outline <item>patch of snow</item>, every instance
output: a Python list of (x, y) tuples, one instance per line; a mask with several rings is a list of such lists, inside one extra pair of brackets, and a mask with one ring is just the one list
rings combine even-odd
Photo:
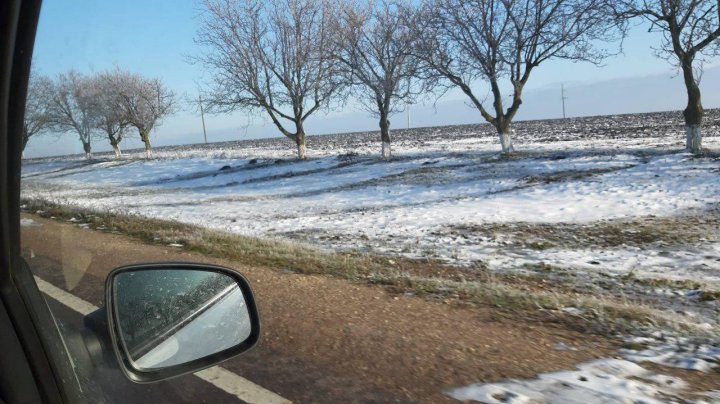
[(579, 316), (577, 315), (581, 315), (585, 312), (583, 310), (573, 307), (565, 307), (567, 308), (562, 308), (562, 311), (568, 314), (574, 315)]
[(701, 393), (703, 395), (709, 398), (715, 402), (720, 402), (720, 390), (713, 390), (709, 391)]
[(559, 342), (554, 345), (554, 349), (558, 351), (577, 351), (577, 348), (570, 346), (562, 342)]
[(686, 387), (686, 382), (669, 376), (655, 374), (630, 361), (618, 359), (601, 359), (579, 365), (576, 370), (541, 374), (535, 380), (511, 380), (499, 383), (475, 384), (450, 390), (445, 393), (455, 399), (463, 401), (475, 401), (483, 403), (567, 403), (588, 404), (614, 402), (653, 403), (660, 403), (675, 395)]
[(20, 225), (24, 227), (36, 227), (43, 226), (39, 223), (38, 223), (31, 219), (27, 218), (21, 218), (20, 221)]
[(675, 344), (665, 344), (653, 346), (640, 351), (625, 349), (621, 351), (626, 359), (639, 363), (646, 362), (656, 363), (665, 366), (704, 372), (709, 372), (716, 368), (720, 367), (720, 348), (707, 344), (693, 345), (687, 345), (680, 343)]

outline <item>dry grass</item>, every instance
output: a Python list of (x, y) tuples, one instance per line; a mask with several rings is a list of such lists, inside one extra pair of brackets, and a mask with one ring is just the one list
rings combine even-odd
[(556, 223), (551, 224), (533, 223), (494, 223), (478, 225), (449, 226), (446, 230), (449, 234), (470, 238), (494, 239), (498, 235), (502, 235), (504, 241), (520, 247), (542, 250), (560, 247), (583, 248), (608, 248), (622, 246), (643, 246), (656, 243), (669, 246), (706, 241), (720, 241), (720, 209), (716, 208), (704, 212), (668, 217), (655, 217), (651, 216), (633, 219), (618, 219), (595, 222), (590, 224)]
[[(564, 323), (584, 331), (611, 334), (644, 324), (663, 325), (678, 330), (687, 327), (661, 311), (632, 303), (611, 301), (600, 298), (572, 293), (549, 285), (530, 281), (526, 278), (512, 275), (497, 275), (483, 267), (461, 268), (449, 267), (436, 262), (372, 256), (368, 254), (327, 252), (308, 245), (280, 240), (262, 239), (206, 229), (173, 221), (151, 219), (139, 216), (90, 211), (67, 206), (59, 206), (36, 200), (25, 200), (24, 204), (26, 211), (43, 217), (69, 220), (73, 218), (95, 230), (120, 233), (150, 244), (181, 244), (185, 249), (210, 256), (237, 261), (243, 264), (299, 273), (331, 276), (361, 283), (382, 285), (392, 292), (412, 294), (430, 299), (437, 299), (449, 304), (492, 307), (513, 315), (520, 314), (526, 318)], [(580, 309), (574, 315), (562, 310), (570, 307)]]
[(181, 244), (183, 248), (210, 256), (235, 260), (251, 266), (262, 266), (309, 274), (344, 274), (352, 278), (369, 274), (381, 269), (371, 260), (346, 254), (326, 253), (303, 244), (284, 241), (262, 239), (206, 229), (174, 221), (147, 218), (141, 216), (89, 211), (68, 206), (58, 206), (36, 201), (24, 201), (27, 210), (34, 213), (41, 212), (40, 216), (48, 218), (52, 217), (68, 220), (73, 218), (84, 223), (88, 223), (92, 229), (119, 233), (136, 238), (151, 244)]
[(679, 280), (663, 278), (651, 278), (637, 277), (633, 271), (631, 271), (623, 277), (623, 281), (656, 288), (681, 289), (686, 289), (695, 290), (702, 289), (705, 285), (700, 282), (688, 279)]

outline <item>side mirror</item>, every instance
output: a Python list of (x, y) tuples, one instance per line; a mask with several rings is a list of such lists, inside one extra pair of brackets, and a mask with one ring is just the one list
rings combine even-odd
[(259, 318), (252, 291), (247, 280), (237, 272), (227, 268), (212, 265), (183, 263), (156, 263), (120, 267), (111, 272), (106, 281), (106, 302), (108, 326), (114, 350), (121, 368), (128, 378), (139, 383), (153, 382), (204, 369), (249, 350), (257, 343), (260, 333)]

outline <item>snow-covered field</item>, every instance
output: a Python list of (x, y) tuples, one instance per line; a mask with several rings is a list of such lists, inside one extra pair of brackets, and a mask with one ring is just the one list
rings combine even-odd
[[(377, 158), (378, 143), (364, 134), (311, 137), (310, 145), (325, 139), (326, 148), (310, 147), (312, 159), (295, 161), (291, 145), (281, 139), (234, 144), (158, 149), (156, 159), (147, 160), (134, 153), (119, 161), (107, 157), (88, 162), (78, 158), (28, 160), (23, 167), (23, 197), (93, 209), (136, 214), (179, 221), (253, 236), (290, 238), (330, 249), (364, 251), (417, 258), (431, 258), (458, 265), (480, 265), (488, 269), (549, 277), (592, 292), (598, 284), (616, 293), (641, 295), (652, 303), (660, 295), (663, 307), (668, 296), (717, 316), (717, 304), (700, 300), (696, 288), (668, 288), (666, 280), (699, 282), (705, 290), (720, 291), (720, 160), (714, 155), (698, 158), (682, 153), (682, 130), (667, 124), (674, 118), (667, 113), (524, 123), (517, 125), (517, 157), (499, 157), (495, 138), (484, 126), (429, 128), (396, 132), (395, 158), (388, 163)], [(705, 147), (720, 150), (720, 112), (714, 109), (707, 120)], [(631, 289), (624, 287), (628, 278), (638, 280)]]
[[(508, 159), (498, 155), (496, 138), (486, 125), (396, 130), (393, 161), (381, 161), (375, 132), (317, 137), (308, 139), (309, 160), (294, 161), (292, 144), (282, 139), (157, 149), (156, 159), (146, 160), (138, 151), (117, 162), (106, 155), (88, 163), (78, 157), (27, 160), (23, 167), (23, 197), (96, 210), (131, 213), (179, 221), (252, 236), (289, 238), (333, 250), (356, 250), (415, 258), (430, 258), (457, 265), (478, 265), (488, 270), (549, 279), (581, 293), (619, 297), (668, 311), (712, 333), (720, 324), (720, 240), (720, 111), (712, 110), (706, 119), (704, 144), (711, 152), (703, 158), (682, 153), (684, 139), (679, 112), (518, 123), (515, 141), (519, 154)], [(609, 369), (641, 379), (653, 376), (622, 362), (600, 362), (578, 369), (582, 373)], [(568, 374), (554, 374), (535, 381), (552, 395)], [(457, 396), (493, 394), (509, 387), (498, 385), (452, 392)], [(613, 391), (587, 394), (600, 401)], [(638, 392), (639, 396), (656, 397), (650, 390)], [(516, 392), (527, 388), (527, 384), (512, 385)]]

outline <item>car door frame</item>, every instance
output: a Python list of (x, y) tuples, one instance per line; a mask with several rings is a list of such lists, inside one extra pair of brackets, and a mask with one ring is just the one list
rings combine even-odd
[(20, 203), (21, 137), (26, 95), (35, 36), (42, 0), (5, 0), (0, 3), (0, 345), (2, 352), (0, 363), (0, 400), (8, 403), (19, 402), (36, 402), (53, 403), (86, 401), (75, 373), (75, 366), (82, 366), (71, 360), (53, 317), (29, 269), (20, 254)]

